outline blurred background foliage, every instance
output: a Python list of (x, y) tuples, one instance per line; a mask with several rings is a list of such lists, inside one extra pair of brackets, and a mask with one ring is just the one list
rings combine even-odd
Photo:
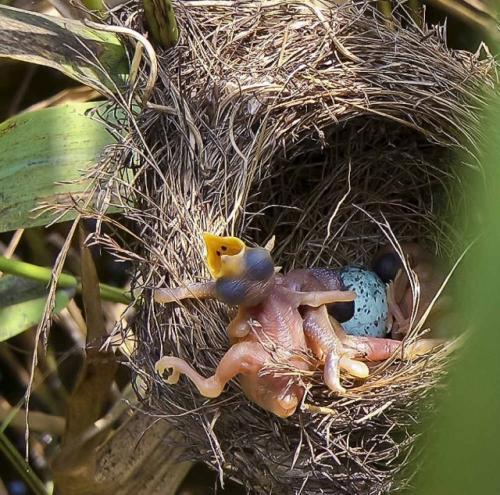
[(500, 273), (500, 144), (500, 96), (491, 94), (491, 105), (482, 120), (483, 134), (480, 159), (485, 176), (471, 184), (470, 194), (474, 195), (484, 228), (479, 235), (477, 245), (471, 250), (459, 275), (457, 295), (463, 318), (474, 322), (468, 337), (458, 359), (453, 363), (446, 389), (444, 389), (438, 414), (424, 430), (424, 443), (426, 447), (423, 468), (417, 481), (418, 495), (500, 494), (500, 478), (496, 473), (500, 456), (500, 429), (497, 422), (500, 417), (500, 360), (497, 352), (500, 315), (500, 293), (497, 286)]
[[(84, 246), (85, 235), (96, 227), (93, 222), (81, 222), (85, 228), (66, 246), (66, 237), (77, 224), (66, 221), (47, 226), (47, 217), (33, 217), (29, 214), (35, 200), (47, 200), (53, 195), (83, 193), (70, 183), (54, 186), (54, 182), (70, 181), (98, 156), (104, 146), (115, 138), (85, 116), (90, 107), (98, 108), (99, 94), (94, 87), (83, 85), (84, 77), (72, 66), (63, 73), (55, 69), (4, 57), (9, 50), (4, 41), (0, 52), (0, 270), (5, 273), (0, 279), (0, 476), (0, 495), (46, 494), (52, 492), (54, 477), (61, 493), (152, 493), (192, 495), (215, 492), (215, 475), (202, 466), (176, 462), (180, 454), (171, 438), (175, 433), (139, 421), (132, 414), (129, 405), (135, 405), (128, 369), (116, 364), (133, 349), (133, 342), (110, 338), (117, 323), (126, 328), (134, 312), (132, 307), (122, 316), (130, 296), (127, 291), (129, 273), (127, 263), (117, 263), (102, 251)], [(500, 278), (500, 98), (492, 96), (492, 105), (483, 120), (482, 164), (485, 176), (470, 188), (476, 198), (485, 229), (466, 262), (459, 284), (463, 311), (474, 314), (474, 326), (460, 359), (454, 362), (447, 387), (443, 391), (439, 415), (429, 421), (424, 433), (425, 461), (413, 492), (422, 495), (500, 493), (500, 478), (495, 469), (500, 457), (500, 363), (497, 330), (500, 314), (497, 283)], [(476, 52), (482, 41), (489, 40), (491, 48), (499, 45), (495, 0), (407, 0), (417, 22), (447, 23), (448, 46)], [(80, 19), (88, 16), (79, 8), (84, 5), (103, 17), (103, 2), (93, 0), (84, 2), (12, 0), (0, 0), (1, 4), (49, 15)], [(44, 305), (51, 274), (45, 267), (54, 267), (63, 248), (67, 251), (62, 282), (55, 296), (55, 314), (46, 348), (36, 347), (37, 325), (45, 316)], [(103, 446), (123, 459), (130, 450), (126, 472), (108, 471), (98, 480), (94, 466)], [(167, 22), (163, 33), (160, 15), (153, 24), (155, 2), (144, 1), (154, 39), (167, 46), (177, 34), (177, 27)], [(139, 432), (151, 428), (150, 451), (136, 453), (130, 439), (135, 427)], [(27, 446), (28, 466), (25, 461), (25, 394), (32, 381), (29, 421), (31, 432)], [(128, 70), (126, 59), (115, 52), (109, 62), (115, 65), (118, 84)], [(133, 478), (155, 471), (154, 485), (141, 488)], [(378, 6), (390, 26), (393, 1), (378, 0)], [(156, 2), (167, 19), (172, 16), (170, 2)], [(217, 493), (244, 493), (239, 487), (230, 483)], [(172, 444), (171, 459), (166, 459), (165, 448), (154, 450), (159, 442)], [(101, 351), (94, 343), (107, 341), (113, 352)], [(25, 122), (33, 124), (28, 134), (21, 134)], [(38, 364), (30, 376), (34, 352)], [(121, 2), (106, 2), (111, 8)], [(7, 132), (16, 126), (18, 134)], [(82, 486), (82, 472), (88, 476)]]

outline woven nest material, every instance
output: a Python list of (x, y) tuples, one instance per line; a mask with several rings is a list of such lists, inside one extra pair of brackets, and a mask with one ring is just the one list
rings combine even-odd
[[(285, 271), (297, 267), (367, 263), (376, 250), (392, 236), (399, 241), (416, 240), (453, 261), (465, 243), (445, 224), (446, 213), (462, 209), (466, 200), (460, 193), (460, 169), (451, 154), (461, 148), (468, 164), (474, 166), (474, 130), (484, 82), (492, 81), (492, 62), (464, 52), (447, 50), (441, 29), (419, 29), (401, 11), (391, 27), (381, 21), (368, 2), (336, 7), (278, 0), (266, 1), (182, 1), (174, 5), (182, 35), (177, 47), (159, 54), (159, 77), (149, 106), (137, 118), (130, 114), (130, 135), (113, 153), (125, 167), (135, 166), (134, 182), (121, 189), (127, 229), (135, 241), (124, 249), (117, 238), (100, 238), (120, 257), (134, 260), (136, 289), (143, 289), (143, 302), (134, 327), (138, 345), (131, 364), (142, 383), (140, 394), (148, 411), (173, 423), (184, 433), (189, 453), (259, 493), (377, 494), (405, 486), (406, 478), (399, 473), (413, 445), (415, 425), (444, 369), (446, 349), (414, 362), (391, 362), (375, 368), (369, 380), (354, 383), (344, 379), (350, 387), (344, 397), (335, 396), (322, 383), (320, 370), (301, 376), (308, 388), (302, 409), (284, 421), (250, 403), (233, 380), (219, 399), (204, 400), (186, 378), (171, 387), (154, 372), (154, 362), (166, 353), (185, 358), (203, 375), (210, 376), (228, 347), (226, 328), (230, 315), (228, 308), (216, 302), (199, 301), (163, 306), (153, 303), (150, 288), (207, 279), (201, 232), (237, 234), (251, 244), (261, 244), (276, 234), (275, 260)], [(140, 19), (135, 10), (124, 12), (122, 19)]]

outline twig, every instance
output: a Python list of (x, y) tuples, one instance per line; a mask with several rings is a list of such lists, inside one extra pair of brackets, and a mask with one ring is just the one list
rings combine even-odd
[(9, 243), (3, 255), (7, 258), (11, 258), (13, 255), (21, 239), (24, 232), (24, 229), (20, 229), (16, 230)]
[(393, 400), (389, 400), (389, 401), (382, 405), (381, 407), (377, 408), (369, 413), (363, 417), (355, 420), (355, 423), (359, 424), (379, 415), (380, 414), (389, 407), (391, 406), (394, 401)]
[[(0, 359), (4, 365), (6, 365), (20, 383), (23, 388), (26, 388), (29, 384), (30, 375), (17, 359), (16, 357), (9, 348), (5, 342), (0, 345)], [(47, 389), (46, 384), (42, 382), (37, 382), (36, 387), (36, 396), (38, 401), (45, 407), (50, 410), (53, 410), (52, 405), (52, 401)]]
[(331, 408), (323, 406), (317, 406), (310, 404), (306, 403), (305, 402), (301, 408), (308, 412), (314, 414), (314, 413), (326, 415), (338, 415), (338, 411), (335, 410)]
[(21, 83), (11, 101), (7, 114), (8, 118), (18, 113), (19, 107), (26, 93), (29, 88), (35, 74), (38, 68), (34, 65), (29, 65), (25, 73)]

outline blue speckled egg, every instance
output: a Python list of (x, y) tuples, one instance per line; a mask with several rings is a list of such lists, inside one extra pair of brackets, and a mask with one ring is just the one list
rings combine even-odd
[(349, 335), (363, 336), (384, 337), (386, 334), (386, 325), (388, 314), (388, 307), (386, 291), (386, 287), (380, 278), (373, 272), (364, 268), (352, 266), (348, 266), (341, 269), (339, 274), (342, 281), (348, 290), (353, 290), (356, 294), (356, 298), (354, 302), (354, 314), (352, 318), (341, 325)]

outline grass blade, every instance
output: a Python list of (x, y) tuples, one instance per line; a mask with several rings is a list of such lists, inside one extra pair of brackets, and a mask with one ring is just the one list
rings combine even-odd
[(0, 452), (2, 452), (6, 458), (17, 471), (31, 489), (35, 495), (47, 495), (47, 491), (43, 484), (10, 441), (6, 435), (2, 432), (0, 432)]
[[(42, 203), (72, 205), (74, 198), (83, 198), (89, 182), (83, 179), (85, 172), (95, 165), (105, 146), (115, 141), (114, 139), (101, 123), (85, 114), (90, 110), (99, 107), (100, 103), (76, 103), (32, 112), (19, 115), (0, 124), (0, 213), (0, 232), (47, 224), (56, 218), (54, 214), (45, 213), (37, 216), (32, 211)], [(71, 220), (75, 215), (67, 214), (61, 220)]]
[[(8, 339), (30, 328), (38, 323), (41, 319), (44, 310), (47, 293), (46, 286), (37, 282), (7, 275), (0, 278), (0, 342)], [(58, 290), (56, 294), (56, 303), (54, 312), (57, 314), (67, 305), (75, 293), (74, 289)]]
[(123, 87), (127, 79), (129, 67), (126, 52), (119, 38), (114, 34), (89, 27), (78, 21), (54, 17), (0, 5), (0, 56), (51, 67), (61, 71), (70, 77), (103, 93)]

